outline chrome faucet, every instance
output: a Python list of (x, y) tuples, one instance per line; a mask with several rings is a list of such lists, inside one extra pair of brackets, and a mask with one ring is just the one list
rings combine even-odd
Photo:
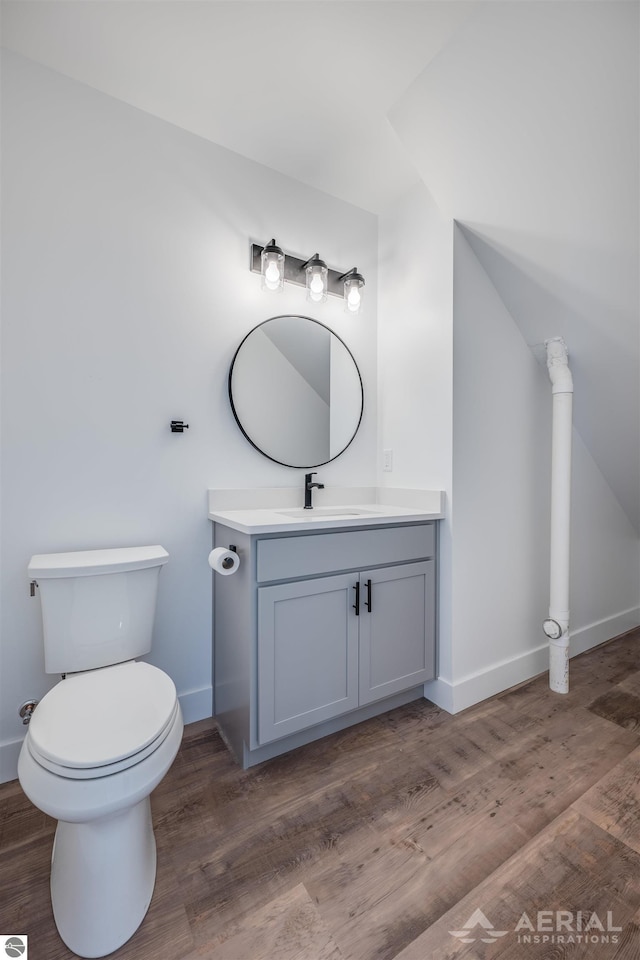
[(316, 482), (312, 482), (311, 478), (316, 474), (316, 472), (313, 472), (305, 474), (305, 498), (304, 509), (313, 509), (312, 498), (312, 492), (313, 488), (324, 489), (324, 484)]

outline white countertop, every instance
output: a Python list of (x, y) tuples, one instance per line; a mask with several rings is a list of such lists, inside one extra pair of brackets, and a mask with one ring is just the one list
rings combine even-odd
[(286, 515), (302, 509), (302, 492), (296, 488), (272, 488), (256, 490), (209, 490), (209, 519), (247, 534), (337, 529), (385, 524), (407, 523), (442, 519), (444, 494), (440, 491), (407, 490), (396, 488), (343, 488), (330, 490), (314, 490), (314, 509), (307, 511), (300, 517)]

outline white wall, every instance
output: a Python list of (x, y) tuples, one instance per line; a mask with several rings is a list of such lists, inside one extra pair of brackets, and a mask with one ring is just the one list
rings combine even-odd
[(392, 108), (391, 122), (443, 214), (468, 226), (471, 242), (529, 345), (561, 334), (568, 343), (578, 389), (574, 404), (574, 421), (604, 477), (640, 534), (640, 329), (639, 325), (640, 169), (640, 39), (638, 2), (547, 2), (507, 2), (475, 3), (474, 13)]
[[(439, 594), (440, 674), (451, 678), (451, 569), (452, 415), (452, 322), (453, 224), (442, 215), (425, 186), (419, 183), (380, 216), (379, 311), (379, 437), (378, 483), (382, 486), (442, 490), (446, 493), (446, 518), (440, 525), (440, 583)], [(393, 472), (382, 472), (381, 452), (387, 448), (393, 451)]]
[[(537, 361), (462, 232), (457, 226), (454, 233), (453, 370), (453, 490), (454, 542), (452, 558), (453, 627), (451, 685), (444, 676), (430, 689), (434, 699), (455, 712), (548, 668), (548, 651), (540, 626), (548, 611), (551, 413), (551, 388), (546, 369)], [(639, 624), (638, 543), (634, 528), (574, 429), (572, 525), (571, 656)]]
[[(530, 664), (527, 654), (542, 645), (541, 622), (547, 614), (548, 596), (550, 428), (551, 396), (545, 373), (529, 349), (458, 227), (454, 232), (453, 483), (454, 538), (453, 561), (453, 660), (449, 708), (459, 709), (544, 669), (544, 664)], [(505, 661), (513, 667), (497, 669)]]
[[(236, 347), (251, 327), (274, 314), (303, 312), (328, 325), (346, 341), (360, 365), (366, 392), (363, 426), (346, 454), (320, 471), (324, 484), (370, 486), (375, 472), (376, 424), (376, 296), (377, 223), (372, 216), (17, 56), (4, 53), (2, 93), (3, 194), (2, 389), (2, 593), (0, 753), (3, 780), (13, 776), (23, 729), (16, 712), (23, 699), (41, 697), (55, 679), (44, 675), (39, 603), (28, 596), (26, 568), (31, 553), (160, 542), (172, 557), (162, 572), (152, 661), (174, 677), (188, 721), (211, 713), (210, 525), (206, 517), (208, 487), (301, 486), (304, 473), (276, 465), (255, 452), (236, 427), (227, 398), (227, 372)], [(274, 235), (287, 251), (300, 255), (319, 251), (330, 265), (348, 269), (356, 262), (367, 279), (368, 301), (360, 318), (348, 318), (336, 298), (310, 311), (300, 287), (269, 299), (248, 269), (250, 239), (263, 242)], [(183, 435), (169, 433), (170, 419), (184, 419), (191, 427)]]
[[(571, 651), (575, 653), (640, 623), (640, 472), (639, 179), (638, 3), (538, 3), (476, 3), (473, 14), (393, 106), (389, 119), (433, 198), (438, 223), (457, 221), (454, 246), (453, 362), (449, 388), (453, 402), (451, 604), (450, 648), (441, 652), (441, 680), (427, 686), (427, 694), (449, 709), (460, 709), (546, 668), (548, 660), (540, 623), (547, 613), (550, 391), (545, 370), (537, 364), (530, 347), (559, 334), (568, 342), (575, 386)], [(398, 364), (380, 372), (386, 385), (381, 398), (385, 446), (403, 441), (401, 418), (386, 422), (386, 397), (412, 383)], [(390, 304), (380, 297), (381, 337), (391, 322)], [(411, 465), (422, 466), (425, 454), (419, 448), (412, 455)], [(441, 359), (449, 370), (449, 353)]]
[[(426, 688), (427, 695), (452, 711), (460, 709), (546, 669), (549, 657), (540, 625), (548, 612), (551, 391), (546, 369), (540, 365), (462, 233), (441, 212), (424, 185), (418, 185), (380, 217), (379, 322), (379, 451), (393, 449), (393, 473), (384, 473), (378, 463), (380, 485), (445, 489), (448, 515), (441, 525), (440, 604), (440, 678)], [(632, 527), (577, 433), (574, 442), (573, 552), (572, 565), (572, 654), (609, 638), (640, 622), (638, 579), (638, 542)]]
[[(379, 483), (394, 486), (429, 486), (447, 491), (447, 518), (441, 523), (440, 634), (439, 679), (426, 685), (425, 695), (454, 713), (548, 668), (548, 648), (540, 626), (548, 611), (551, 411), (551, 387), (546, 368), (538, 362), (460, 228), (447, 221), (422, 185), (403, 197), (380, 218), (379, 361), (380, 450), (393, 448), (394, 471), (384, 474), (379, 463)], [(574, 430), (573, 453), (571, 651), (573, 656), (640, 623), (639, 552), (636, 533), (579, 435)]]
[(635, 627), (640, 623), (640, 543), (633, 527), (578, 432), (574, 429), (572, 456), (572, 547), (571, 574), (572, 652), (578, 653), (597, 643)]

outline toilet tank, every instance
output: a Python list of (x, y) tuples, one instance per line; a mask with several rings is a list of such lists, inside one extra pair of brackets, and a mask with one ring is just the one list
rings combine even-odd
[(44, 635), (45, 669), (46, 673), (62, 673), (82, 671), (118, 663), (144, 655), (150, 651), (156, 601), (159, 570), (170, 558), (162, 546), (137, 547), (36, 555), (32, 557), (28, 567), (29, 578), (37, 582), (40, 594)]

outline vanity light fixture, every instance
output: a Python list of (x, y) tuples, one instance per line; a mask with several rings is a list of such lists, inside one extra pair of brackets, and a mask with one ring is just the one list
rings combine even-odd
[(361, 309), (362, 301), (362, 289), (365, 285), (365, 281), (363, 277), (357, 270), (357, 268), (353, 268), (343, 276), (344, 286), (344, 293), (345, 311), (352, 314), (359, 314)]
[(314, 303), (324, 302), (328, 295), (344, 298), (346, 312), (352, 315), (359, 315), (362, 301), (362, 289), (365, 284), (364, 278), (355, 267), (346, 272), (332, 269), (321, 259), (318, 253), (306, 260), (284, 253), (273, 238), (265, 247), (252, 242), (250, 249), (250, 271), (262, 275), (262, 290), (277, 291), (282, 289), (285, 282), (307, 288), (307, 299)]

